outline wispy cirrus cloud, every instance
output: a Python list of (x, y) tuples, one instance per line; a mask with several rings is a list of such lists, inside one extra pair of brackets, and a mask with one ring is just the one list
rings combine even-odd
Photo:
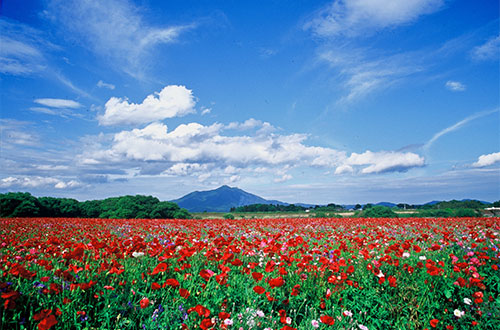
[(357, 101), (383, 88), (386, 88), (409, 76), (418, 73), (424, 69), (417, 59), (414, 53), (400, 53), (389, 55), (374, 55), (368, 50), (364, 50), (350, 47), (346, 48), (339, 47), (329, 48), (318, 51), (318, 61), (327, 63), (331, 68), (337, 72), (338, 76), (341, 80), (345, 94), (337, 101), (341, 104), (345, 104)]
[(500, 35), (491, 38), (481, 45), (476, 47), (471, 51), (471, 55), (473, 59), (480, 61), (493, 60), (497, 61), (500, 57)]
[(67, 1), (53, 0), (49, 4), (45, 14), (69, 33), (68, 37), (78, 41), (99, 56), (106, 58), (117, 68), (136, 78), (143, 78), (149, 52), (156, 46), (162, 44), (169, 44), (177, 42), (180, 35), (195, 26), (194, 24), (162, 26), (155, 26), (148, 23), (141, 13), (141, 9), (128, 1), (118, 1), (114, 0), (103, 2), (86, 0), (82, 1), (72, 0)]
[(101, 80), (99, 80), (97, 84), (97, 87), (102, 88), (106, 88), (112, 90), (116, 89), (115, 88), (115, 85), (108, 83), (106, 83)]
[(0, 74), (19, 76), (41, 76), (48, 79), (55, 80), (79, 95), (89, 98), (94, 98), (82, 89), (78, 87), (58, 69), (57, 65), (53, 64), (53, 57), (52, 53), (61, 49), (60, 47), (47, 40), (42, 32), (25, 24), (12, 20), (0, 19), (0, 45)]
[(436, 133), (423, 147), (424, 150), (428, 150), (435, 142), (443, 136), (459, 129), (463, 127), (471, 121), (500, 111), (500, 109), (494, 109), (492, 110), (479, 112), (467, 117), (448, 127)]
[(308, 31), (314, 36), (319, 38), (320, 45), (316, 53), (316, 59), (321, 63), (327, 63), (332, 70), (332, 76), (338, 80), (340, 89), (345, 91), (336, 102), (340, 105), (346, 105), (360, 100), (371, 94), (395, 85), (425, 70), (430, 56), (424, 52), (412, 50), (408, 51), (391, 51), (385, 46), (383, 50), (359, 45), (359, 39), (367, 39), (376, 32), (416, 22), (422, 16), (436, 12), (443, 7), (444, 0), (416, 0), (387, 2), (383, 0), (335, 0), (314, 13), (303, 26), (304, 30)]
[(78, 108), (82, 106), (81, 104), (73, 100), (64, 99), (46, 98), (38, 98), (40, 99), (35, 99), (34, 102), (39, 104), (45, 106), (53, 108), (69, 108), (73, 109)]
[(26, 25), (10, 20), (0, 19), (0, 44), (0, 73), (12, 75), (27, 75), (42, 71), (47, 67), (47, 61), (42, 49), (49, 47), (53, 49), (53, 45), (45, 41), (42, 36), (41, 32)]
[(40, 144), (40, 140), (39, 136), (30, 129), (32, 124), (31, 122), (21, 121), (13, 119), (8, 119), (4, 118), (0, 120), (0, 125), (1, 147), (12, 149), (15, 145), (22, 146), (36, 146)]
[(413, 22), (421, 16), (432, 13), (440, 9), (443, 6), (444, 0), (416, 0), (396, 1), (374, 0), (335, 0), (323, 8), (316, 12), (312, 18), (304, 25), (304, 29), (312, 31), (316, 36), (323, 37), (336, 37), (340, 36), (349, 37), (364, 36), (372, 34), (379, 30)]

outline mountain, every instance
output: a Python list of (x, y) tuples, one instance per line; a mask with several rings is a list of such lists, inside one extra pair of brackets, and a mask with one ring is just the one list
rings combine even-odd
[(397, 205), (397, 204), (389, 202), (380, 202), (374, 205), (380, 206), (383, 206), (391, 208)]
[(184, 208), (191, 212), (229, 212), (231, 207), (235, 207), (253, 204), (274, 204), (287, 205), (289, 204), (274, 200), (267, 200), (256, 195), (249, 193), (237, 188), (224, 185), (214, 190), (204, 191), (195, 191), (171, 202), (177, 203), (181, 208)]

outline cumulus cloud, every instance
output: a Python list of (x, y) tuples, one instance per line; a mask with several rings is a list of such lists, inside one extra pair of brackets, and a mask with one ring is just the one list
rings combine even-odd
[(157, 45), (177, 42), (179, 35), (194, 25), (153, 26), (144, 18), (139, 7), (128, 1), (111, 0), (104, 2), (88, 0), (52, 0), (44, 13), (67, 33), (69, 37), (80, 42), (98, 55), (108, 59), (118, 69), (124, 71), (128, 74), (137, 78), (141, 78), (148, 53)]
[(188, 89), (184, 86), (170, 85), (165, 87), (158, 93), (150, 94), (139, 104), (133, 103), (129, 103), (128, 99), (124, 99), (113, 97), (108, 100), (105, 105), (105, 113), (97, 118), (101, 125), (139, 124), (149, 123), (160, 120), (184, 115), (195, 112), (194, 106), (196, 102), (191, 90)]
[(474, 167), (484, 167), (492, 165), (500, 162), (500, 152), (495, 152), (497, 153), (492, 153), (479, 156), (477, 161), (471, 165)]
[(99, 80), (97, 84), (97, 87), (111, 89), (109, 90), (113, 90), (115, 89), (115, 85), (108, 83), (106, 83), (101, 80)]
[(58, 189), (67, 189), (76, 188), (82, 185), (81, 183), (75, 180), (65, 181), (57, 178), (49, 177), (34, 176), (24, 177), (14, 177), (10, 176), (0, 180), (0, 188), (10, 188), (12, 187), (27, 188), (52, 187)]
[(53, 108), (72, 108), (72, 109), (81, 107), (82, 105), (76, 101), (65, 99), (43, 98), (39, 98), (41, 99), (35, 99), (34, 102), (38, 104)]
[(224, 126), (216, 123), (209, 126), (205, 126), (197, 123), (182, 124), (169, 133), (166, 125), (160, 123), (152, 123), (144, 128), (125, 131), (115, 134), (109, 155), (119, 155), (130, 159), (193, 163), (221, 163), (240, 167), (249, 164), (266, 164), (270, 165), (285, 164), (307, 159), (319, 165), (330, 163), (335, 164), (337, 154), (329, 149), (317, 147), (308, 147), (302, 143), (307, 137), (301, 134), (283, 135), (272, 134), (251, 136), (247, 135), (228, 136), (221, 134)]
[[(414, 167), (422, 167), (425, 163), (423, 157), (414, 153), (408, 152), (388, 152), (384, 151), (378, 152), (372, 152), (368, 150), (361, 154), (356, 153), (352, 153), (349, 158), (345, 161), (345, 165), (351, 166), (366, 166), (361, 169), (361, 174), (367, 174), (389, 172), (396, 172), (394, 171), (402, 172)], [(344, 167), (343, 171), (349, 168)]]
[(460, 82), (456, 81), (447, 81), (445, 85), (446, 88), (452, 91), (464, 91), (466, 90), (466, 86)]
[(500, 54), (500, 35), (499, 35), (489, 39), (489, 40), (482, 45), (476, 47), (472, 50), (471, 54), (473, 59), (481, 61), (488, 60), (493, 60), (498, 61)]
[[(245, 175), (271, 175), (274, 182), (281, 182), (292, 179), (291, 170), (300, 167), (335, 169), (334, 174), (339, 175), (348, 173), (357, 174), (370, 174), (409, 170), (410, 168), (424, 166), (424, 158), (411, 152), (375, 152), (367, 151), (361, 154), (353, 153), (348, 157), (345, 151), (322, 147), (308, 145), (306, 141), (308, 136), (303, 134), (279, 134), (274, 131), (265, 129), (269, 123), (251, 119), (240, 123), (203, 125), (198, 123), (181, 124), (170, 131), (164, 123), (154, 122), (143, 128), (122, 131), (113, 135), (109, 141), (87, 149), (78, 156), (80, 165), (89, 167), (96, 166), (100, 167), (115, 163), (122, 168), (127, 167), (137, 169), (140, 174), (149, 175), (195, 176), (202, 182), (217, 177), (227, 180)], [(230, 130), (230, 134), (225, 133)]]
[(315, 14), (313, 18), (305, 24), (304, 28), (312, 30), (314, 34), (321, 37), (342, 36), (352, 36), (365, 35), (379, 30), (413, 22), (418, 18), (423, 15), (432, 13), (440, 9), (443, 4), (443, 0), (413, 0), (397, 1), (375, 0), (335, 0)]

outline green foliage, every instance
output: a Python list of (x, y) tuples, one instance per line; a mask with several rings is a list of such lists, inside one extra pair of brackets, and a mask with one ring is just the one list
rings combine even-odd
[(475, 210), (468, 208), (460, 208), (455, 210), (454, 211), (454, 216), (457, 217), (474, 217), (481, 216), (481, 213)]
[(43, 207), (42, 215), (49, 217), (78, 217), (81, 213), (80, 203), (76, 199), (63, 198), (45, 197), (41, 197), (37, 199)]
[(397, 218), (398, 216), (391, 208), (379, 205), (375, 206), (372, 206), (368, 208), (364, 207), (366, 208), (361, 212), (361, 217), (370, 218)]
[(458, 209), (462, 208), (469, 209), (482, 209), (488, 206), (490, 205), (488, 205), (476, 200), (466, 200), (460, 201), (456, 200), (452, 200), (450, 201), (443, 201), (438, 203), (432, 204), (428, 204), (420, 206), (419, 208), (426, 209)]
[(133, 218), (176, 218), (181, 219), (190, 218), (191, 216), (187, 210), (179, 208), (178, 205), (172, 202), (161, 202), (155, 197), (142, 195), (113, 197), (102, 200), (95, 200), (80, 202), (74, 199), (66, 198), (43, 197), (37, 198), (28, 193), (8, 193), (4, 194), (0, 194), (0, 217), (33, 217), (37, 216), (50, 217), (70, 217), (93, 218), (111, 218), (120, 219), (124, 218), (128, 219)]
[(331, 213), (326, 213), (322, 211), (315, 211), (314, 214), (314, 218), (343, 218), (342, 216), (337, 214)]
[(304, 207), (292, 204), (288, 205), (283, 205), (263, 204), (253, 204), (237, 207), (231, 208), (230, 212), (297, 212), (304, 211), (307, 209)]
[(224, 219), (231, 219), (231, 220), (235, 218), (233, 214), (229, 213), (224, 214)]
[(28, 193), (23, 193), (19, 192), (15, 193), (10, 192), (5, 194), (0, 194), (0, 217), (22, 217), (39, 216), (41, 212), (42, 207), (37, 198)]

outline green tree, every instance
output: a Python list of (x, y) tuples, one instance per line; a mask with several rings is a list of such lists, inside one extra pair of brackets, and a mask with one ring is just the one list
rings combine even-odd
[(394, 218), (398, 217), (397, 215), (391, 208), (379, 205), (377, 206), (373, 206), (367, 209), (364, 209), (361, 214), (361, 217), (370, 218)]
[(13, 192), (8, 192), (10, 193), (0, 194), (0, 217), (22, 217), (39, 216), (41, 212), (42, 207), (36, 198), (29, 193)]

